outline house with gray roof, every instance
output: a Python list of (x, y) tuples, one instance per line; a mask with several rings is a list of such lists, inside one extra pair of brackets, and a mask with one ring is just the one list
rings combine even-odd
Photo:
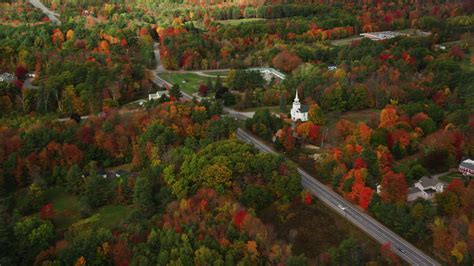
[(426, 200), (431, 200), (434, 196), (436, 193), (440, 193), (444, 191), (444, 184), (440, 182), (429, 177), (423, 177), (411, 187), (408, 190), (407, 196), (407, 200), (408, 202), (416, 200), (418, 198), (422, 198)]
[(461, 162), (459, 166), (459, 171), (465, 176), (474, 176), (474, 160), (470, 159), (466, 159)]

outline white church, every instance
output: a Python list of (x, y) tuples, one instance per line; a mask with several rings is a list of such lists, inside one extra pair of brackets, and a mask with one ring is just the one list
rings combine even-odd
[(309, 107), (306, 105), (302, 105), (299, 101), (298, 92), (296, 89), (296, 95), (292, 106), (291, 113), (291, 117), (293, 121), (298, 121), (298, 120), (303, 122), (308, 120), (308, 113)]

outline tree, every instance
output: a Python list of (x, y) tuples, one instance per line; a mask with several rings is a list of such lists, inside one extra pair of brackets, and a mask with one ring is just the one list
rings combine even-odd
[(206, 84), (208, 91), (212, 92), (213, 90), (214, 92), (214, 89), (211, 78), (208, 78), (207, 80), (207, 84)]
[(305, 140), (306, 140), (314, 144), (316, 141), (319, 135), (319, 127), (311, 122), (307, 121), (298, 125), (296, 129), (296, 133)]
[(311, 122), (317, 125), (324, 125), (325, 123), (325, 116), (318, 104), (311, 104), (309, 109), (308, 118)]
[(72, 165), (74, 166), (70, 167), (67, 173), (66, 178), (66, 188), (68, 191), (73, 193), (77, 195), (78, 193), (79, 195), (83, 188), (83, 180), (81, 171), (78, 165)]
[(170, 92), (170, 96), (175, 100), (179, 100), (183, 95), (180, 89), (180, 86), (177, 84), (175, 84), (171, 87)]
[(407, 185), (405, 176), (403, 173), (397, 174), (391, 171), (389, 171), (383, 176), (381, 186), (381, 194), (380, 194), (382, 201), (389, 203), (405, 202), (407, 198), (408, 185)]
[(394, 106), (390, 105), (387, 105), (380, 113), (380, 119), (379, 128), (387, 128), (392, 127), (398, 122), (398, 118), (397, 111)]
[(138, 176), (135, 184), (133, 198), (133, 203), (139, 207), (145, 214), (150, 214), (154, 206), (153, 197), (153, 187), (147, 172)]
[(280, 111), (281, 113), (285, 113), (286, 114), (288, 112), (287, 107), (287, 102), (286, 91), (281, 91), (280, 94)]
[(201, 96), (206, 96), (209, 90), (207, 86), (203, 84), (202, 83), (199, 87), (198, 91)]
[(54, 227), (50, 221), (41, 221), (34, 217), (30, 217), (18, 222), (14, 226), (14, 234), (16, 241), (16, 246), (15, 248), (18, 255), (21, 259), (23, 263), (21, 264), (31, 264), (38, 253), (42, 250), (47, 248), (51, 243), (55, 236)]
[(351, 238), (342, 241), (337, 248), (330, 248), (329, 253), (331, 258), (331, 262), (336, 265), (361, 265), (362, 261), (362, 252), (361, 248), (355, 239)]
[(297, 54), (292, 53), (285, 49), (286, 50), (283, 50), (277, 55), (273, 58), (272, 62), (273, 66), (286, 72), (289, 73), (291, 72), (299, 66), (302, 62), (301, 58), (299, 58)]
[(89, 171), (89, 175), (86, 177), (84, 187), (83, 199), (87, 204), (93, 208), (99, 207), (107, 203), (111, 195), (110, 184), (107, 179), (98, 174), (97, 173), (95, 163), (91, 163), (89, 166), (90, 170)]

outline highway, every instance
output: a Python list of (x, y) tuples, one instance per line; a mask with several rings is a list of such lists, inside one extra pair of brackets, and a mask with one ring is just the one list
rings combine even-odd
[[(341, 196), (300, 168), (296, 168), (301, 176), (301, 180), (302, 186), (338, 213), (382, 244), (390, 243), (392, 251), (411, 265), (442, 265), (427, 255), (377, 221), (366, 213), (354, 206)], [(239, 128), (236, 133), (238, 139), (251, 144), (261, 151), (276, 154), (276, 151), (252, 135)]]
[(44, 7), (43, 3), (38, 0), (29, 0), (30, 3), (35, 7), (41, 10), (52, 22), (57, 24), (60, 25), (61, 23), (59, 19), (57, 17), (61, 16), (60, 15), (50, 10), (45, 6)]

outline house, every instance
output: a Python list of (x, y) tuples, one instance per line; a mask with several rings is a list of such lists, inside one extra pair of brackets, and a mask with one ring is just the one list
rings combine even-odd
[(15, 80), (16, 80), (16, 76), (10, 73), (4, 72), (6, 73), (0, 74), (0, 82), (11, 82)]
[(302, 105), (299, 101), (298, 95), (298, 91), (296, 91), (296, 95), (292, 106), (291, 113), (291, 117), (293, 121), (298, 121), (298, 120), (303, 122), (308, 120), (308, 113), (309, 107), (306, 105)]
[(407, 196), (407, 200), (408, 202), (416, 200), (418, 198), (422, 198), (426, 200), (431, 200), (434, 196), (434, 194), (443, 192), (444, 190), (444, 184), (438, 181), (428, 177), (423, 177), (411, 187), (408, 190)]
[(337, 66), (333, 65), (331, 65), (326, 68), (330, 71), (334, 71), (337, 70)]
[(465, 159), (467, 160), (463, 160), (459, 165), (459, 172), (460, 172), (465, 176), (474, 176), (474, 160), (470, 159)]
[(165, 96), (169, 97), (169, 92), (166, 90), (162, 91), (157, 91), (157, 92), (153, 94), (153, 93), (148, 95), (148, 97), (150, 101), (152, 100), (156, 100), (160, 99), (163, 95), (167, 95)]

